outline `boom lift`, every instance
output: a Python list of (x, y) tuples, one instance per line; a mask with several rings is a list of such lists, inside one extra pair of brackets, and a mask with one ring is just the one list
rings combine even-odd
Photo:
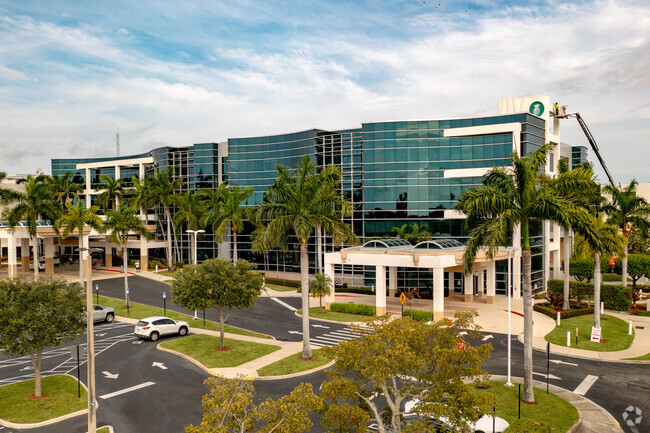
[(566, 114), (566, 106), (563, 105), (560, 109), (556, 102), (555, 109), (552, 113), (555, 117), (560, 119), (567, 118), (575, 118), (580, 125), (591, 147), (598, 159), (602, 168), (606, 174), (612, 186), (616, 187), (613, 179), (601, 155), (600, 154), (599, 149), (593, 136), (587, 126), (585, 122), (582, 118), (578, 112), (574, 113)]

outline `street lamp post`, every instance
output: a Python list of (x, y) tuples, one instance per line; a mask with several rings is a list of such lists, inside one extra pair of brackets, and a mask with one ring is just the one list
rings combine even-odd
[[(196, 265), (197, 263), (197, 246), (198, 240), (197, 238), (199, 233), (203, 233), (206, 231), (204, 230), (191, 230), (189, 229), (185, 231), (193, 238), (192, 257), (193, 264)], [(198, 320), (197, 310), (195, 309), (194, 317), (193, 320)]]
[(507, 381), (506, 386), (513, 386), (511, 382), (511, 279), (511, 258), (512, 248), (508, 248), (508, 265), (507, 282), (506, 286), (507, 290), (508, 308), (508, 344), (507, 349), (508, 354), (507, 377)]
[(87, 324), (87, 377), (88, 399), (88, 433), (96, 433), (96, 414), (98, 407), (96, 399), (95, 374), (94, 341), (94, 330), (93, 313), (94, 309), (92, 295), (92, 253), (93, 249), (89, 248), (79, 248), (78, 251), (86, 251), (91, 255), (86, 262), (86, 302), (87, 316), (86, 320)]

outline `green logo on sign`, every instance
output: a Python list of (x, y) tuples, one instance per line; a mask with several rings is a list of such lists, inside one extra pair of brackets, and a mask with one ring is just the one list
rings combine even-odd
[(544, 104), (538, 101), (534, 101), (530, 106), (529, 109), (529, 113), (538, 116), (542, 116), (544, 112)]

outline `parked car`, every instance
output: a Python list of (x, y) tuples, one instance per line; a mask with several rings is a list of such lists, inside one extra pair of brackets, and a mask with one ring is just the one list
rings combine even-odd
[(134, 335), (142, 339), (149, 339), (152, 341), (156, 341), (161, 336), (175, 334), (182, 336), (188, 335), (189, 330), (189, 326), (187, 322), (183, 321), (176, 321), (167, 317), (159, 316), (155, 316), (142, 319), (135, 325)]
[[(490, 415), (484, 415), (475, 422), (477, 423), (467, 422), (470, 429), (476, 433), (502, 433), (509, 427), (509, 423), (505, 419), (498, 417), (495, 418)], [(410, 417), (419, 416), (410, 412), (419, 404), (419, 400), (415, 399), (405, 402), (405, 413), (404, 417), (407, 419)], [(449, 420), (442, 416), (440, 419), (436, 420), (431, 419), (436, 426), (438, 431), (444, 431), (443, 426), (446, 430), (453, 431), (453, 426), (449, 426)]]
[[(38, 260), (38, 269), (41, 270), (45, 270), (45, 258), (41, 256)], [(54, 256), (53, 261), (54, 266), (56, 266), (60, 265), (60, 261), (59, 257), (55, 257)], [(33, 262), (30, 262), (30, 269), (34, 270), (34, 266)]]
[(100, 322), (104, 321), (111, 324), (115, 319), (115, 311), (113, 307), (106, 307), (96, 304), (94, 304), (93, 318), (94, 322)]

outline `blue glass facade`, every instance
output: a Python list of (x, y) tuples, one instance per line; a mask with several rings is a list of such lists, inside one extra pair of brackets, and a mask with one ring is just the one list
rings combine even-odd
[[(222, 181), (243, 187), (253, 187), (255, 192), (244, 205), (250, 206), (261, 202), (264, 193), (277, 177), (276, 165), (295, 167), (303, 156), (308, 155), (317, 166), (332, 164), (339, 166), (343, 174), (342, 191), (354, 204), (354, 213), (348, 220), (361, 240), (393, 234), (393, 227), (416, 223), (437, 238), (454, 238), (464, 243), (468, 238), (464, 220), (445, 218), (445, 211), (452, 210), (466, 188), (482, 184), (480, 175), (458, 175), (458, 170), (489, 168), (508, 165), (515, 142), (520, 142), (522, 155), (534, 151), (545, 143), (545, 120), (531, 114), (520, 113), (507, 115), (462, 119), (363, 123), (360, 128), (330, 131), (316, 129), (277, 135), (227, 139), (227, 156), (219, 154), (218, 143), (202, 143), (180, 148), (162, 147), (140, 156), (151, 156), (155, 160), (151, 170), (172, 167), (176, 176), (184, 179), (182, 190), (213, 189)], [(257, 262), (260, 270), (284, 272), (299, 272), (298, 243), (294, 240), (287, 252), (273, 251), (263, 254), (252, 253), (250, 246), (251, 227), (247, 226), (238, 236), (238, 256)], [(540, 224), (533, 228), (533, 281), (542, 282), (544, 249), (542, 228)], [(85, 172), (76, 170), (77, 163), (114, 161), (120, 158), (87, 158), (83, 159), (56, 159), (51, 162), (53, 175), (73, 171), (84, 181)], [(408, 287), (430, 287), (432, 279), (428, 273), (402, 269), (400, 276), (401, 286)], [(216, 245), (209, 230), (198, 246), (200, 260), (216, 257)], [(516, 137), (506, 128), (453, 131), (458, 128), (480, 127), (501, 124), (519, 124), (520, 136)], [(316, 243), (313, 238), (310, 247), (310, 272), (317, 272)], [(500, 263), (497, 268), (497, 289), (505, 290), (505, 270)], [(100, 174), (116, 175), (111, 167), (91, 171), (94, 186)], [(184, 234), (180, 240), (183, 258), (187, 258), (189, 239)], [(121, 169), (121, 177), (130, 179), (132, 169)], [(324, 251), (332, 251), (336, 248), (325, 238)], [(446, 275), (447, 288), (452, 280)], [(364, 268), (351, 271), (365, 273)]]

